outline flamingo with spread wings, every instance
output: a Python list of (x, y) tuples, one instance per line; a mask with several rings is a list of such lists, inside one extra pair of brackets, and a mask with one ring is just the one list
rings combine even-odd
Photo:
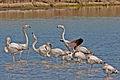
[(81, 38), (71, 41), (65, 40), (64, 36), (65, 34), (65, 29), (63, 25), (58, 25), (57, 28), (62, 28), (63, 30), (62, 35), (62, 39), (59, 41), (64, 42), (65, 45), (69, 51), (74, 52), (77, 50), (78, 51), (89, 54), (93, 54), (93, 52), (92, 52), (85, 47), (79, 45), (82, 43), (83, 43), (83, 39)]
[(62, 35), (62, 39), (59, 41), (64, 42), (65, 45), (69, 51), (74, 52), (74, 48), (80, 45), (83, 41), (83, 39), (82, 38), (75, 40), (71, 41), (65, 40), (64, 36), (65, 34), (65, 29), (63, 25), (58, 25), (57, 28), (62, 28), (63, 30)]

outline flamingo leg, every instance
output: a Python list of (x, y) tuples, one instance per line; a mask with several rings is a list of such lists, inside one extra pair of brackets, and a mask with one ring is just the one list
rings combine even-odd
[(27, 64), (29, 64), (29, 56), (30, 48), (28, 48), (28, 53), (27, 60)]
[(15, 58), (13, 54), (13, 65), (15, 62)]
[(78, 63), (78, 69), (80, 69), (80, 63)]
[(93, 64), (91, 64), (91, 70), (93, 68)]
[(80, 58), (80, 61), (78, 63), (78, 69), (80, 69), (80, 65), (82, 60)]
[(56, 56), (56, 64), (58, 64), (58, 58)]
[(20, 61), (21, 59), (21, 54), (23, 53), (20, 53), (19, 58)]

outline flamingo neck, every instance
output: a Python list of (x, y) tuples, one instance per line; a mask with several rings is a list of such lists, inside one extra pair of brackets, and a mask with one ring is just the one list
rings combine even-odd
[(52, 51), (52, 44), (48, 44), (50, 45), (50, 51)]
[(23, 32), (25, 36), (26, 40), (26, 49), (28, 46), (28, 37), (23, 27)]
[(34, 51), (38, 52), (38, 49), (35, 48), (35, 44), (37, 43), (37, 39), (36, 38), (32, 45)]
[(50, 43), (46, 45), (46, 47), (50, 46), (50, 49), (48, 49), (48, 52), (51, 52), (52, 50), (52, 44)]
[(65, 39), (64, 37), (65, 35), (65, 28), (63, 28), (62, 39), (65, 45), (68, 49), (70, 52), (71, 50), (68, 45), (68, 44)]
[(4, 50), (7, 54), (9, 51), (7, 45), (4, 47)]
[(65, 29), (63, 29), (62, 38), (64, 42), (65, 40), (64, 36), (65, 34)]

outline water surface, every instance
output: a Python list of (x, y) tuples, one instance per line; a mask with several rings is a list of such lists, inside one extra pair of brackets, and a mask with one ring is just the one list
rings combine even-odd
[[(59, 58), (59, 62), (57, 65), (55, 62), (55, 58), (46, 58), (46, 60), (37, 53), (33, 51), (32, 47), (32, 43), (34, 42), (31, 32), (34, 32), (38, 39), (38, 42), (36, 46), (37, 48), (41, 45), (45, 44), (46, 42), (50, 42), (53, 44), (53, 48), (60, 48), (64, 50), (65, 49), (64, 44), (59, 41), (61, 38), (61, 29), (57, 29), (56, 27), (59, 23), (60, 24), (64, 25), (66, 30), (65, 38), (68, 40), (73, 40), (79, 38), (83, 38), (84, 40), (83, 44), (81, 45), (86, 47), (90, 50), (95, 53), (95, 55), (112, 65), (120, 71), (120, 67), (119, 69), (120, 63), (120, 42), (119, 44), (120, 38), (120, 15), (118, 11), (118, 7), (113, 7), (109, 8), (103, 8), (101, 9), (106, 9), (105, 11), (107, 12), (102, 15), (101, 11), (97, 13), (93, 14), (92, 10), (96, 12), (97, 12), (98, 8), (93, 8), (87, 9), (87, 10), (83, 8), (79, 9), (56, 9), (30, 10), (20, 11), (0, 11), (0, 45), (1, 43), (0, 50), (0, 61), (1, 59), (0, 66), (0, 80), (53, 80), (104, 80), (113, 79), (118, 80), (120, 77), (119, 73), (116, 75), (114, 74), (109, 77), (106, 77), (101, 68), (102, 65), (97, 65), (97, 63), (91, 71), (90, 66), (91, 65), (85, 64), (81, 64), (80, 69), (78, 69), (78, 64), (73, 62), (62, 62)], [(29, 39), (30, 55), (29, 59), (29, 64), (25, 64), (27, 57), (27, 51), (26, 51), (22, 54), (22, 58), (23, 62), (22, 63), (16, 62), (16, 64), (12, 66), (12, 56), (9, 55), (11, 54), (6, 54), (3, 50), (4, 47), (6, 43), (6, 37), (10, 36), (12, 38), (12, 42), (23, 43), (25, 43), (25, 38), (22, 31), (22, 26), (26, 24), (30, 24), (32, 28), (30, 30), (26, 29)], [(84, 9), (85, 12), (86, 14), (81, 15)], [(17, 61), (19, 55), (14, 56), (15, 57)], [(112, 11), (108, 14), (108, 13), (111, 9)], [(88, 11), (91, 15), (87, 14)], [(102, 17), (100, 17), (100, 13), (101, 13)]]

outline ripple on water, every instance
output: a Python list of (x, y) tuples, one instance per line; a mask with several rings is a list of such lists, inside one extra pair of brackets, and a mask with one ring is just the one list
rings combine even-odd
[[(120, 46), (119, 42), (120, 38), (120, 27), (118, 27), (120, 24), (119, 19), (120, 21), (120, 17), (113, 17), (109, 18), (103, 17), (78, 17), (78, 19), (71, 19), (73, 18), (68, 19), (64, 18), (65, 19), (45, 19), (41, 18), (29, 19), (20, 19), (22, 20), (17, 19), (13, 21), (14, 20), (0, 20), (0, 39), (1, 37), (0, 45), (1, 43), (0, 50), (1, 54), (0, 55), (0, 80), (104, 80), (113, 79), (118, 80), (120, 77), (119, 73), (114, 75), (114, 74), (109, 77), (106, 77), (106, 74), (104, 74), (101, 68), (102, 67), (101, 63), (100, 65), (96, 64), (92, 67), (95, 67), (91, 69), (89, 64), (80, 64), (80, 68), (77, 63), (71, 62), (62, 62), (59, 58), (58, 64), (56, 64), (55, 59), (56, 58), (47, 58), (43, 59), (38, 53), (34, 52), (32, 48), (33, 38), (31, 34), (31, 32), (34, 32), (38, 38), (38, 42), (36, 46), (37, 48), (41, 45), (46, 44), (44, 43), (49, 42), (53, 43), (54, 48), (58, 47), (64, 49), (66, 49), (63, 44), (59, 41), (61, 38), (61, 29), (58, 30), (56, 27), (59, 23), (65, 25), (66, 31), (66, 33), (65, 38), (69, 40), (73, 40), (81, 37), (82, 39), (83, 37), (84, 41), (81, 45), (86, 47), (90, 50), (95, 53), (96, 57), (97, 56), (106, 62), (112, 65), (120, 71), (119, 66), (120, 66), (120, 62), (119, 51)], [(29, 64), (26, 64), (27, 56), (27, 51), (26, 51), (22, 54), (22, 58), (23, 60), (20, 64), (17, 60), (14, 66), (12, 63), (12, 57), (9, 55), (4, 53), (3, 49), (6, 43), (5, 39), (8, 35), (12, 38), (12, 42), (20, 42), (25, 43), (24, 35), (23, 35), (22, 31), (22, 27), (18, 27), (21, 25), (25, 25), (23, 24), (29, 24), (32, 26), (31, 30), (32, 31), (26, 30), (27, 33), (29, 38), (29, 46), (31, 49), (30, 48)], [(19, 54), (14, 57), (18, 59)]]

